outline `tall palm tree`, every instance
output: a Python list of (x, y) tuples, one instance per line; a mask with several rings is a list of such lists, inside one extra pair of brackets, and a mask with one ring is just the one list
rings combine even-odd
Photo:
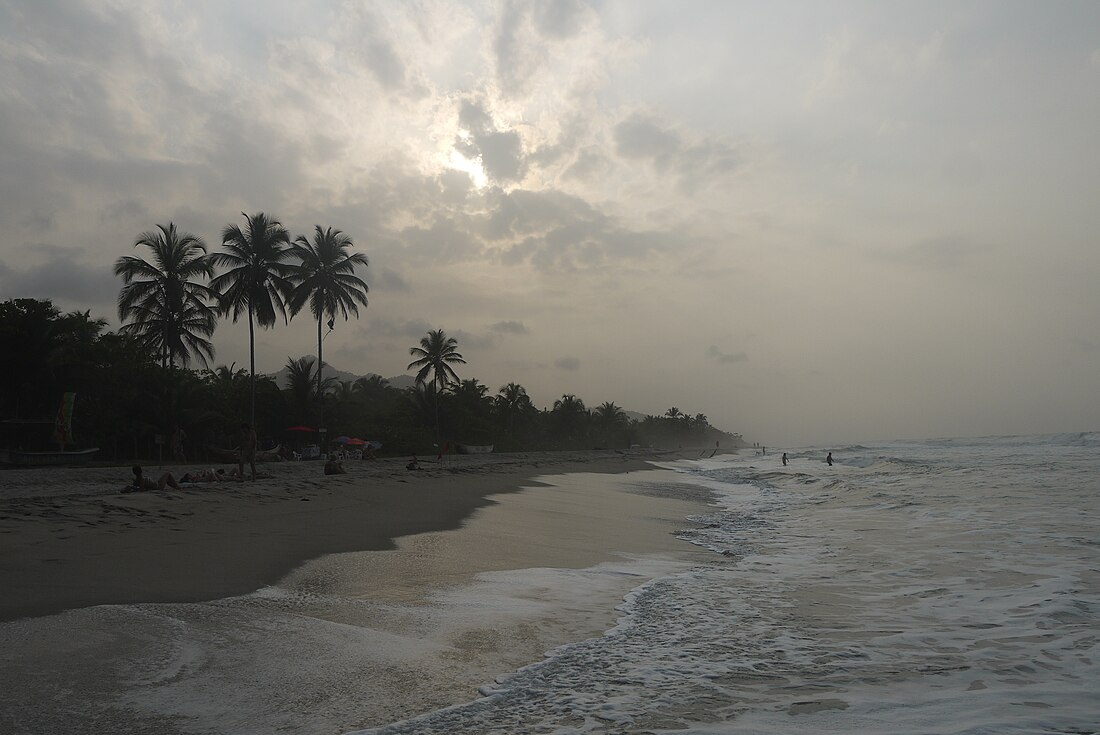
[(604, 440), (609, 441), (612, 436), (627, 425), (628, 419), (623, 409), (612, 402), (605, 402), (597, 407), (592, 414), (594, 422), (602, 431)]
[(606, 428), (613, 428), (625, 424), (627, 419), (625, 412), (613, 402), (605, 402), (596, 408), (593, 413), (594, 419), (602, 426)]
[(281, 223), (261, 212), (251, 216), (241, 213), (246, 219), (246, 230), (230, 223), (223, 229), (222, 240), (225, 250), (214, 255), (216, 265), (229, 269), (211, 281), (211, 286), (222, 295), (222, 308), (224, 313), (231, 314), (234, 322), (247, 312), (249, 325), (250, 371), (250, 424), (255, 428), (255, 324), (267, 329), (274, 326), (278, 313), (286, 319), (286, 299), (292, 288), (288, 278), (290, 267), (285, 261), (290, 255), (288, 233)]
[(367, 306), (367, 284), (354, 274), (356, 266), (369, 266), (366, 254), (348, 252), (354, 244), (351, 238), (341, 231), (316, 225), (312, 242), (304, 236), (297, 236), (290, 251), (300, 262), (291, 266), (290, 279), (294, 286), (288, 302), (292, 315), (296, 315), (308, 301), (310, 310), (317, 320), (318, 356), (319, 367), (317, 376), (318, 384), (319, 416), (323, 427), (323, 408), (321, 404), (321, 375), (324, 367), (322, 351), (322, 324), (326, 316), (331, 331), (338, 311), (347, 320), (350, 314), (358, 316), (358, 305)]
[[(309, 408), (315, 404), (317, 385), (315, 381), (315, 368), (319, 364), (312, 356), (304, 356), (297, 359), (289, 358), (285, 366), (287, 371), (286, 380), (286, 390), (289, 395), (289, 401), (294, 412), (294, 420), (303, 423), (310, 423)], [(320, 385), (320, 389), (323, 393), (328, 391), (335, 379), (331, 377), (323, 380)]]
[(533, 407), (529, 396), (523, 386), (513, 381), (500, 388), (494, 402), (499, 414), (505, 417), (509, 436), (513, 435), (515, 417)]
[(205, 367), (215, 353), (209, 338), (217, 325), (217, 311), (209, 302), (217, 302), (218, 295), (211, 287), (200, 282), (213, 276), (214, 263), (203, 240), (189, 233), (178, 231), (172, 222), (167, 225), (156, 225), (159, 231), (148, 231), (141, 234), (132, 246), (147, 246), (152, 252), (152, 262), (136, 256), (123, 256), (116, 261), (113, 272), (125, 281), (118, 298), (119, 317), (125, 323), (121, 331), (136, 338), (156, 355), (163, 366), (173, 366), (178, 362), (187, 367), (194, 354)]
[(553, 417), (559, 430), (566, 440), (571, 442), (578, 439), (584, 424), (588, 417), (588, 412), (583, 401), (572, 394), (563, 394), (562, 398), (555, 401), (552, 412)]
[[(426, 337), (421, 338), (420, 346), (410, 348), (410, 355), (418, 358), (408, 364), (407, 369), (419, 368), (416, 377), (417, 383), (422, 385), (429, 382), (433, 387), (433, 396), (435, 400), (436, 440), (439, 440), (438, 393), (450, 385), (459, 383), (458, 375), (450, 365), (467, 363), (457, 349), (457, 340), (446, 336), (443, 329), (429, 331)], [(426, 380), (430, 374), (432, 378), (430, 382)]]

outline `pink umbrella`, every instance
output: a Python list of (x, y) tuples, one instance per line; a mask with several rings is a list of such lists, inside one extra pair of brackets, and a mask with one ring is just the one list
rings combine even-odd
[(364, 440), (357, 438), (351, 438), (345, 443), (349, 446), (362, 446), (366, 444)]

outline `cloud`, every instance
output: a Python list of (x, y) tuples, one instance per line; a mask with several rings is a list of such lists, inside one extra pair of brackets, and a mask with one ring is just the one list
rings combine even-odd
[(577, 357), (568, 356), (559, 358), (554, 361), (554, 366), (559, 369), (566, 371), (576, 371), (580, 369), (580, 361)]
[(501, 321), (490, 325), (489, 329), (492, 331), (505, 334), (515, 334), (524, 335), (529, 334), (529, 330), (522, 322), (516, 321)]
[(393, 269), (387, 268), (376, 269), (367, 268), (365, 279), (370, 286), (371, 290), (399, 292), (408, 292), (411, 290), (408, 283), (402, 275)]
[(469, 160), (480, 160), (485, 174), (495, 182), (503, 183), (522, 180), (527, 170), (522, 141), (517, 131), (499, 129), (482, 101), (467, 100), (461, 102), (459, 112), (459, 123), (468, 132), (468, 137), (459, 136), (455, 141), (454, 148)]
[(418, 319), (396, 322), (383, 318), (371, 320), (370, 326), (366, 331), (371, 335), (377, 335), (387, 337), (414, 337), (418, 339), (425, 336), (428, 332), (435, 328), (425, 320)]
[(909, 245), (898, 251), (881, 253), (882, 257), (899, 264), (916, 266), (930, 270), (952, 272), (971, 264), (988, 247), (955, 235), (941, 235), (920, 240)]
[(620, 157), (630, 160), (650, 162), (658, 173), (672, 176), (682, 193), (691, 194), (736, 171), (741, 166), (742, 156), (735, 148), (714, 138), (702, 137), (697, 140), (689, 140), (678, 131), (663, 125), (655, 118), (639, 113), (634, 113), (618, 123), (613, 130), (615, 151)]
[(0, 288), (7, 298), (25, 298), (50, 299), (66, 305), (87, 308), (89, 304), (101, 308), (111, 305), (111, 313), (101, 316), (113, 316), (113, 307), (123, 282), (113, 276), (109, 268), (84, 265), (73, 260), (75, 249), (46, 246), (39, 248), (41, 252), (50, 252), (58, 256), (44, 263), (23, 269), (18, 269), (7, 267), (0, 271)]
[(465, 348), (469, 348), (481, 350), (492, 348), (496, 343), (496, 338), (492, 335), (478, 335), (460, 329), (448, 331), (448, 336), (456, 339), (460, 353)]
[(529, 263), (543, 271), (571, 271), (603, 265), (614, 262), (621, 266), (624, 260), (635, 260), (673, 247), (679, 239), (669, 232), (628, 228), (619, 220), (601, 211), (584, 199), (553, 189), (537, 191), (518, 189), (508, 193), (497, 191), (487, 195), (489, 207), (480, 227), (481, 235), (496, 242), (496, 248), (505, 263)]
[(714, 360), (720, 364), (734, 364), (747, 361), (748, 357), (746, 353), (742, 351), (732, 353), (728, 353), (714, 345), (710, 345), (706, 352), (707, 357)]

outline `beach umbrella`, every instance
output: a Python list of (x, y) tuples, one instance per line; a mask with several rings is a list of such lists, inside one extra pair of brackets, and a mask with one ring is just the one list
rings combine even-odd
[(345, 442), (347, 446), (363, 446), (367, 444), (364, 440), (357, 438), (352, 438)]
[(348, 444), (351, 438), (345, 435), (341, 435), (332, 440), (336, 443), (343, 445)]
[(315, 429), (305, 426), (295, 426), (291, 427), (287, 427), (286, 431), (299, 432), (304, 432), (315, 433)]

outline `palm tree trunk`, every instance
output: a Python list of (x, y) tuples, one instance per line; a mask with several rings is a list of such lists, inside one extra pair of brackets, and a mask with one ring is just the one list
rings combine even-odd
[(249, 309), (250, 363), (250, 426), (254, 431), (256, 427), (255, 420), (255, 363), (254, 334), (253, 313), (251, 303)]
[(322, 354), (322, 328), (323, 310), (318, 316), (318, 356), (317, 379), (318, 426), (319, 429), (324, 428), (323, 409), (322, 382), (323, 361)]
[(437, 381), (435, 389), (433, 392), (435, 415), (435, 433), (436, 443), (438, 444), (440, 440), (439, 419), (439, 386)]

